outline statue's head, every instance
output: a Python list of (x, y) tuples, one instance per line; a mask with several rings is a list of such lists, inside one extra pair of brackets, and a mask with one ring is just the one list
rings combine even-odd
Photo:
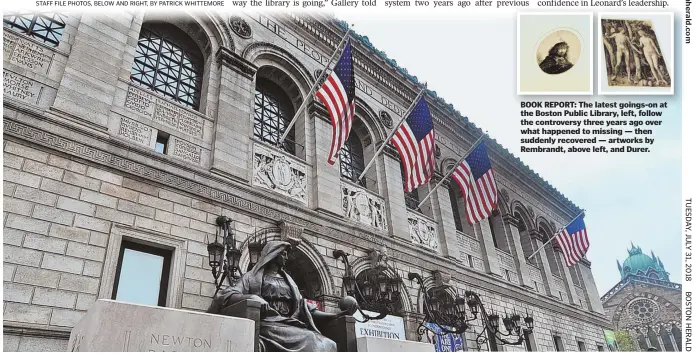
[(278, 268), (282, 268), (285, 266), (288, 259), (288, 252), (292, 244), (282, 241), (268, 241), (265, 245), (262, 250), (256, 267), (263, 268), (270, 264), (278, 265)]

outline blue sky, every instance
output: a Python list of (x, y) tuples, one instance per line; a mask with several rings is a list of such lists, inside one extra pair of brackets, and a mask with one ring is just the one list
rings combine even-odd
[[(586, 223), (591, 244), (588, 255), (599, 292), (601, 296), (620, 280), (615, 259), (624, 260), (631, 242), (642, 247), (647, 255), (652, 250), (660, 257), (674, 282), (681, 283), (681, 123), (681, 93), (676, 85), (676, 96), (598, 96), (596, 82), (593, 96), (571, 97), (567, 99), (609, 102), (668, 102), (669, 109), (664, 110), (663, 125), (655, 129), (654, 136), (656, 140), (651, 153), (633, 153), (545, 154), (520, 152), (520, 99), (516, 94), (516, 14), (509, 12), (497, 12), (491, 16), (477, 13), (473, 16), (454, 16), (417, 14), (384, 17), (359, 13), (339, 13), (338, 17), (354, 25), (354, 30), (368, 37), (373, 44), (422, 81), (426, 81), (429, 87), (522, 160), (577, 205), (586, 210)], [(676, 59), (676, 84), (681, 81), (681, 63)], [(594, 58), (604, 53), (595, 46)], [(675, 58), (682, 58), (678, 48)], [(554, 98), (561, 101), (567, 97)]]

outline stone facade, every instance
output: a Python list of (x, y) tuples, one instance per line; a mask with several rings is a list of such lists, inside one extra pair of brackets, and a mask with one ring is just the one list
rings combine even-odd
[[(455, 202), (444, 183), (418, 211), (406, 209), (397, 154), (386, 149), (367, 176), (367, 188), (341, 178), (339, 164), (329, 165), (326, 158), (332, 136), (328, 115), (321, 103), (311, 102), (294, 127), (295, 153), (289, 153), (253, 136), (254, 94), (258, 77), (276, 81), (296, 108), (307, 95), (317, 70), (321, 70), (345, 30), (339, 22), (321, 15), (250, 15), (194, 14), (172, 17), (126, 12), (102, 15), (69, 13), (59, 45), (52, 47), (7, 27), (3, 33), (4, 45), (4, 250), (4, 350), (9, 351), (65, 351), (70, 330), (98, 298), (112, 299), (121, 245), (126, 240), (162, 247), (173, 253), (165, 302), (168, 307), (202, 311), (208, 307), (215, 290), (208, 262), (206, 243), (216, 233), (215, 220), (220, 214), (230, 217), (248, 264), (246, 238), (262, 229), (268, 238), (283, 238), (283, 225), (296, 225), (302, 240), (298, 247), (311, 291), (328, 312), (337, 308), (345, 266), (331, 255), (334, 249), (348, 250), (355, 272), (366, 268), (368, 251), (386, 246), (391, 264), (403, 279), (402, 308), (408, 339), (416, 340), (416, 327), (422, 316), (418, 287), (406, 278), (409, 271), (429, 276), (436, 270), (451, 274), (452, 286), (477, 291), (490, 311), (531, 313), (535, 319), (534, 350), (554, 351), (553, 336), (561, 336), (566, 350), (577, 350), (581, 340), (590, 351), (605, 347), (602, 328), (611, 326), (603, 312), (588, 260), (566, 269), (554, 247), (547, 247), (532, 261), (525, 260), (557, 227), (566, 223), (580, 210), (497, 143), (487, 143), (501, 193), (499, 214), (472, 227), (452, 209)], [(189, 36), (202, 53), (202, 87), (197, 110), (186, 107), (129, 80), (143, 23), (152, 22), (170, 23)], [(412, 77), (374, 49), (364, 36), (353, 42), (357, 85), (357, 118), (365, 125), (364, 152), (367, 158), (388, 134), (385, 117), (400, 117), (418, 90)], [(437, 131), (439, 175), (482, 133), (478, 128), (429, 91), (428, 98)], [(475, 348), (473, 330), (480, 330), (479, 322), (467, 335), (468, 347)], [(166, 136), (164, 154), (155, 150)], [(430, 187), (421, 186), (418, 191), (423, 197)], [(461, 218), (463, 227), (457, 228), (454, 218)], [(521, 345), (503, 350), (525, 350)]]

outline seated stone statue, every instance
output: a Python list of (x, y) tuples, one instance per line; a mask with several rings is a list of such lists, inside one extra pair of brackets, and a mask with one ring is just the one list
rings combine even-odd
[(298, 287), (289, 274), (283, 270), (288, 258), (287, 251), (290, 246), (288, 242), (274, 241), (268, 241), (261, 253), (258, 263), (249, 271), (242, 276), (235, 286), (222, 290), (213, 303), (213, 307), (218, 304), (219, 309), (246, 299), (254, 300), (261, 303), (261, 317), (259, 335), (260, 351), (337, 351), (335, 342), (321, 334), (317, 329), (314, 321), (332, 320), (340, 316), (353, 314), (356, 310), (356, 303), (350, 308), (335, 314), (319, 311), (316, 306), (305, 301), (300, 294)]

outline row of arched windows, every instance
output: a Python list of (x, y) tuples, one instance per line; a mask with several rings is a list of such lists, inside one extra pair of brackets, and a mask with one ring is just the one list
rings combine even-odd
[[(130, 81), (190, 109), (200, 110), (205, 57), (199, 46), (188, 34), (172, 24), (158, 21), (147, 21), (142, 26), (131, 70)], [(280, 148), (292, 154), (297, 154), (297, 145), (293, 127), (280, 147), (279, 142), (295, 112), (294, 102), (276, 72), (270, 71), (256, 77), (253, 116), (253, 136), (260, 141)], [(54, 13), (30, 14), (11, 13), (3, 16), (3, 27), (18, 31), (52, 46), (58, 46), (65, 27), (65, 15)], [(366, 178), (358, 179), (365, 167), (365, 149), (364, 138), (357, 133), (363, 123), (355, 118), (354, 128), (340, 153), (340, 174), (345, 179), (367, 187)], [(470, 236), (476, 235), (475, 226), (468, 225), (465, 213), (465, 204), (458, 186), (452, 183), (449, 189), (451, 205), (457, 230)], [(509, 244), (500, 214), (497, 212), (487, 219), (495, 247), (509, 253)], [(559, 257), (549, 244), (546, 249), (552, 273), (560, 277)], [(407, 209), (419, 211), (420, 196), (418, 190), (404, 194)], [(529, 237), (522, 237), (522, 247), (526, 258), (535, 250)], [(522, 234), (527, 232), (527, 228), (519, 214), (515, 216), (521, 221), (519, 228)], [(539, 227), (543, 237), (548, 238), (552, 234), (545, 228)], [(159, 151), (165, 153), (166, 149), (164, 145)], [(530, 262), (537, 266), (536, 258)]]

